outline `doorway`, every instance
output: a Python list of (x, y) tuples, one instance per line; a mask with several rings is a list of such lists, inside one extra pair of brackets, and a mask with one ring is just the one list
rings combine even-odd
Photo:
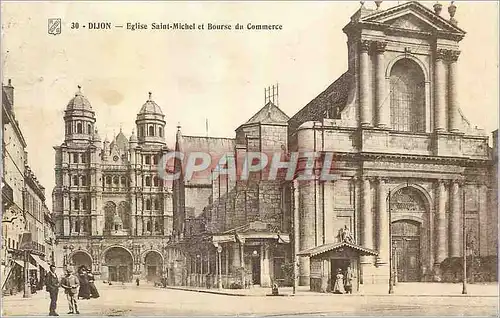
[(416, 282), (420, 281), (421, 268), (420, 259), (420, 223), (408, 220), (403, 220), (392, 223), (392, 243), (395, 248), (393, 258), (395, 260), (393, 264), (395, 271), (397, 274), (397, 281), (404, 282)]
[(252, 257), (251, 263), (252, 269), (252, 284), (255, 285), (260, 285), (261, 281), (260, 277), (261, 273), (261, 268), (260, 257)]

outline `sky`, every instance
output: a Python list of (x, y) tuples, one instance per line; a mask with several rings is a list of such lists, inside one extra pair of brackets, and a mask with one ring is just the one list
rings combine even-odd
[[(234, 137), (234, 130), (248, 119), (264, 105), (264, 88), (279, 83), (279, 107), (291, 117), (321, 92), (347, 69), (346, 35), (341, 30), (361, 4), (357, 1), (341, 2), (167, 2), (27, 2), (1, 2), (2, 40), (2, 80), (5, 85), (10, 78), (15, 89), (15, 112), (28, 145), (28, 161), (40, 181), (46, 187), (47, 205), (51, 208), (51, 194), (54, 184), (54, 147), (64, 141), (63, 111), (80, 84), (96, 113), (99, 135), (111, 139), (122, 128), (127, 138), (135, 127), (136, 114), (147, 100), (149, 92), (165, 114), (167, 143), (173, 148), (176, 126), (180, 124), (184, 135), (206, 135), (206, 120), (209, 136)], [(456, 20), (468, 34), (462, 41), (458, 69), (458, 96), (463, 113), (472, 124), (484, 129), (488, 134), (498, 128), (498, 1), (457, 1)], [(90, 22), (110, 22), (114, 24), (175, 22), (225, 24), (282, 24), (284, 29), (275, 31), (182, 31), (114, 29), (97, 31), (82, 27)], [(50, 36), (47, 31), (48, 18), (62, 18), (62, 33)], [(397, 5), (396, 1), (383, 1), (381, 9)], [(442, 1), (443, 16), (447, 18), (448, 1)], [(73, 22), (79, 23), (79, 30), (70, 29)], [(374, 7), (373, 1), (366, 1), (365, 6)], [(423, 4), (432, 8), (434, 0)]]

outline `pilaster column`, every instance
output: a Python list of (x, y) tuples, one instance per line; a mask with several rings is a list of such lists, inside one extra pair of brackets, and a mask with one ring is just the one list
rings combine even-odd
[(367, 177), (363, 177), (362, 180), (362, 219), (363, 223), (362, 240), (361, 245), (367, 248), (372, 249), (374, 248), (373, 235), (373, 222), (372, 205), (371, 188), (370, 181)]
[(388, 260), (389, 256), (389, 238), (389, 217), (387, 209), (387, 196), (385, 183), (384, 179), (380, 178), (378, 185), (378, 193), (377, 197), (378, 201), (377, 207), (378, 205), (378, 245), (379, 255), (377, 260), (377, 264), (386, 264)]
[(453, 180), (451, 185), (450, 206), (450, 214), (451, 212), (450, 221), (450, 244), (449, 257), (459, 257), (461, 253), (460, 252), (461, 224), (460, 201), (460, 188), (458, 180)]
[(361, 126), (371, 126), (372, 124), (371, 86), (369, 73), (371, 68), (370, 69), (369, 49), (370, 45), (370, 41), (364, 40), (360, 42), (360, 80), (359, 90), (360, 102), (360, 116)]
[(450, 62), (449, 66), (448, 79), (448, 90), (449, 106), (448, 110), (449, 122), (449, 130), (452, 132), (459, 132), (459, 122), (460, 116), (459, 111), (459, 107), (457, 95), (457, 61), (461, 51), (449, 51), (448, 55)]
[(374, 48), (376, 55), (376, 90), (375, 94), (376, 98), (376, 102), (377, 126), (381, 128), (387, 127), (389, 123), (389, 111), (390, 111), (388, 98), (387, 93), (385, 89), (385, 65), (384, 54), (387, 44), (388, 43), (378, 41), (374, 43)]
[(446, 197), (445, 184), (443, 180), (439, 180), (437, 183), (436, 195), (437, 199), (436, 216), (436, 226), (435, 231), (436, 235), (435, 254), (435, 260), (436, 264), (440, 264), (446, 257), (446, 250), (447, 252), (446, 243)]
[(437, 49), (435, 59), (435, 82), (434, 87), (435, 91), (434, 110), (435, 110), (434, 129), (436, 131), (446, 131), (446, 73), (445, 69), (444, 60), (446, 56), (446, 50), (441, 49)]
[(242, 287), (245, 288), (245, 272), (244, 253), (244, 246), (245, 240), (240, 238), (240, 259), (241, 275), (241, 279)]

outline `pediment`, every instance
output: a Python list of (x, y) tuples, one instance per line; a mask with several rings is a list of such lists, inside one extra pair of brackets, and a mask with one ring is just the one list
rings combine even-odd
[(393, 7), (389, 9), (367, 15), (359, 21), (386, 25), (391, 28), (427, 32), (434, 31), (458, 34), (466, 34), (463, 30), (442, 17), (437, 15), (430, 9), (417, 2), (408, 2), (401, 5)]
[(423, 22), (415, 16), (411, 14), (407, 14), (407, 15), (401, 17), (390, 21), (388, 21), (384, 24), (388, 24), (392, 28), (402, 29), (415, 31), (426, 32), (431, 31), (434, 29), (430, 25)]

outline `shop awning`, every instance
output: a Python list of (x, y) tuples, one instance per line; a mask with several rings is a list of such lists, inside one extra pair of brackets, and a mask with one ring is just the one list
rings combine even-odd
[(352, 249), (357, 252), (361, 255), (368, 255), (377, 256), (378, 252), (374, 250), (363, 247), (356, 244), (349, 243), (345, 242), (339, 243), (332, 243), (326, 244), (305, 250), (298, 253), (297, 255), (302, 256), (307, 256), (311, 257), (331, 251), (338, 250), (344, 248)]
[[(29, 270), (37, 270), (37, 267), (36, 267), (30, 263), (28, 261), (28, 266)], [(15, 264), (16, 262), (19, 266), (24, 267), (24, 262), (20, 260), (15, 260)]]
[(43, 260), (37, 255), (31, 254), (31, 255), (38, 265), (42, 267), (46, 272), (50, 271), (50, 266), (47, 262)]

